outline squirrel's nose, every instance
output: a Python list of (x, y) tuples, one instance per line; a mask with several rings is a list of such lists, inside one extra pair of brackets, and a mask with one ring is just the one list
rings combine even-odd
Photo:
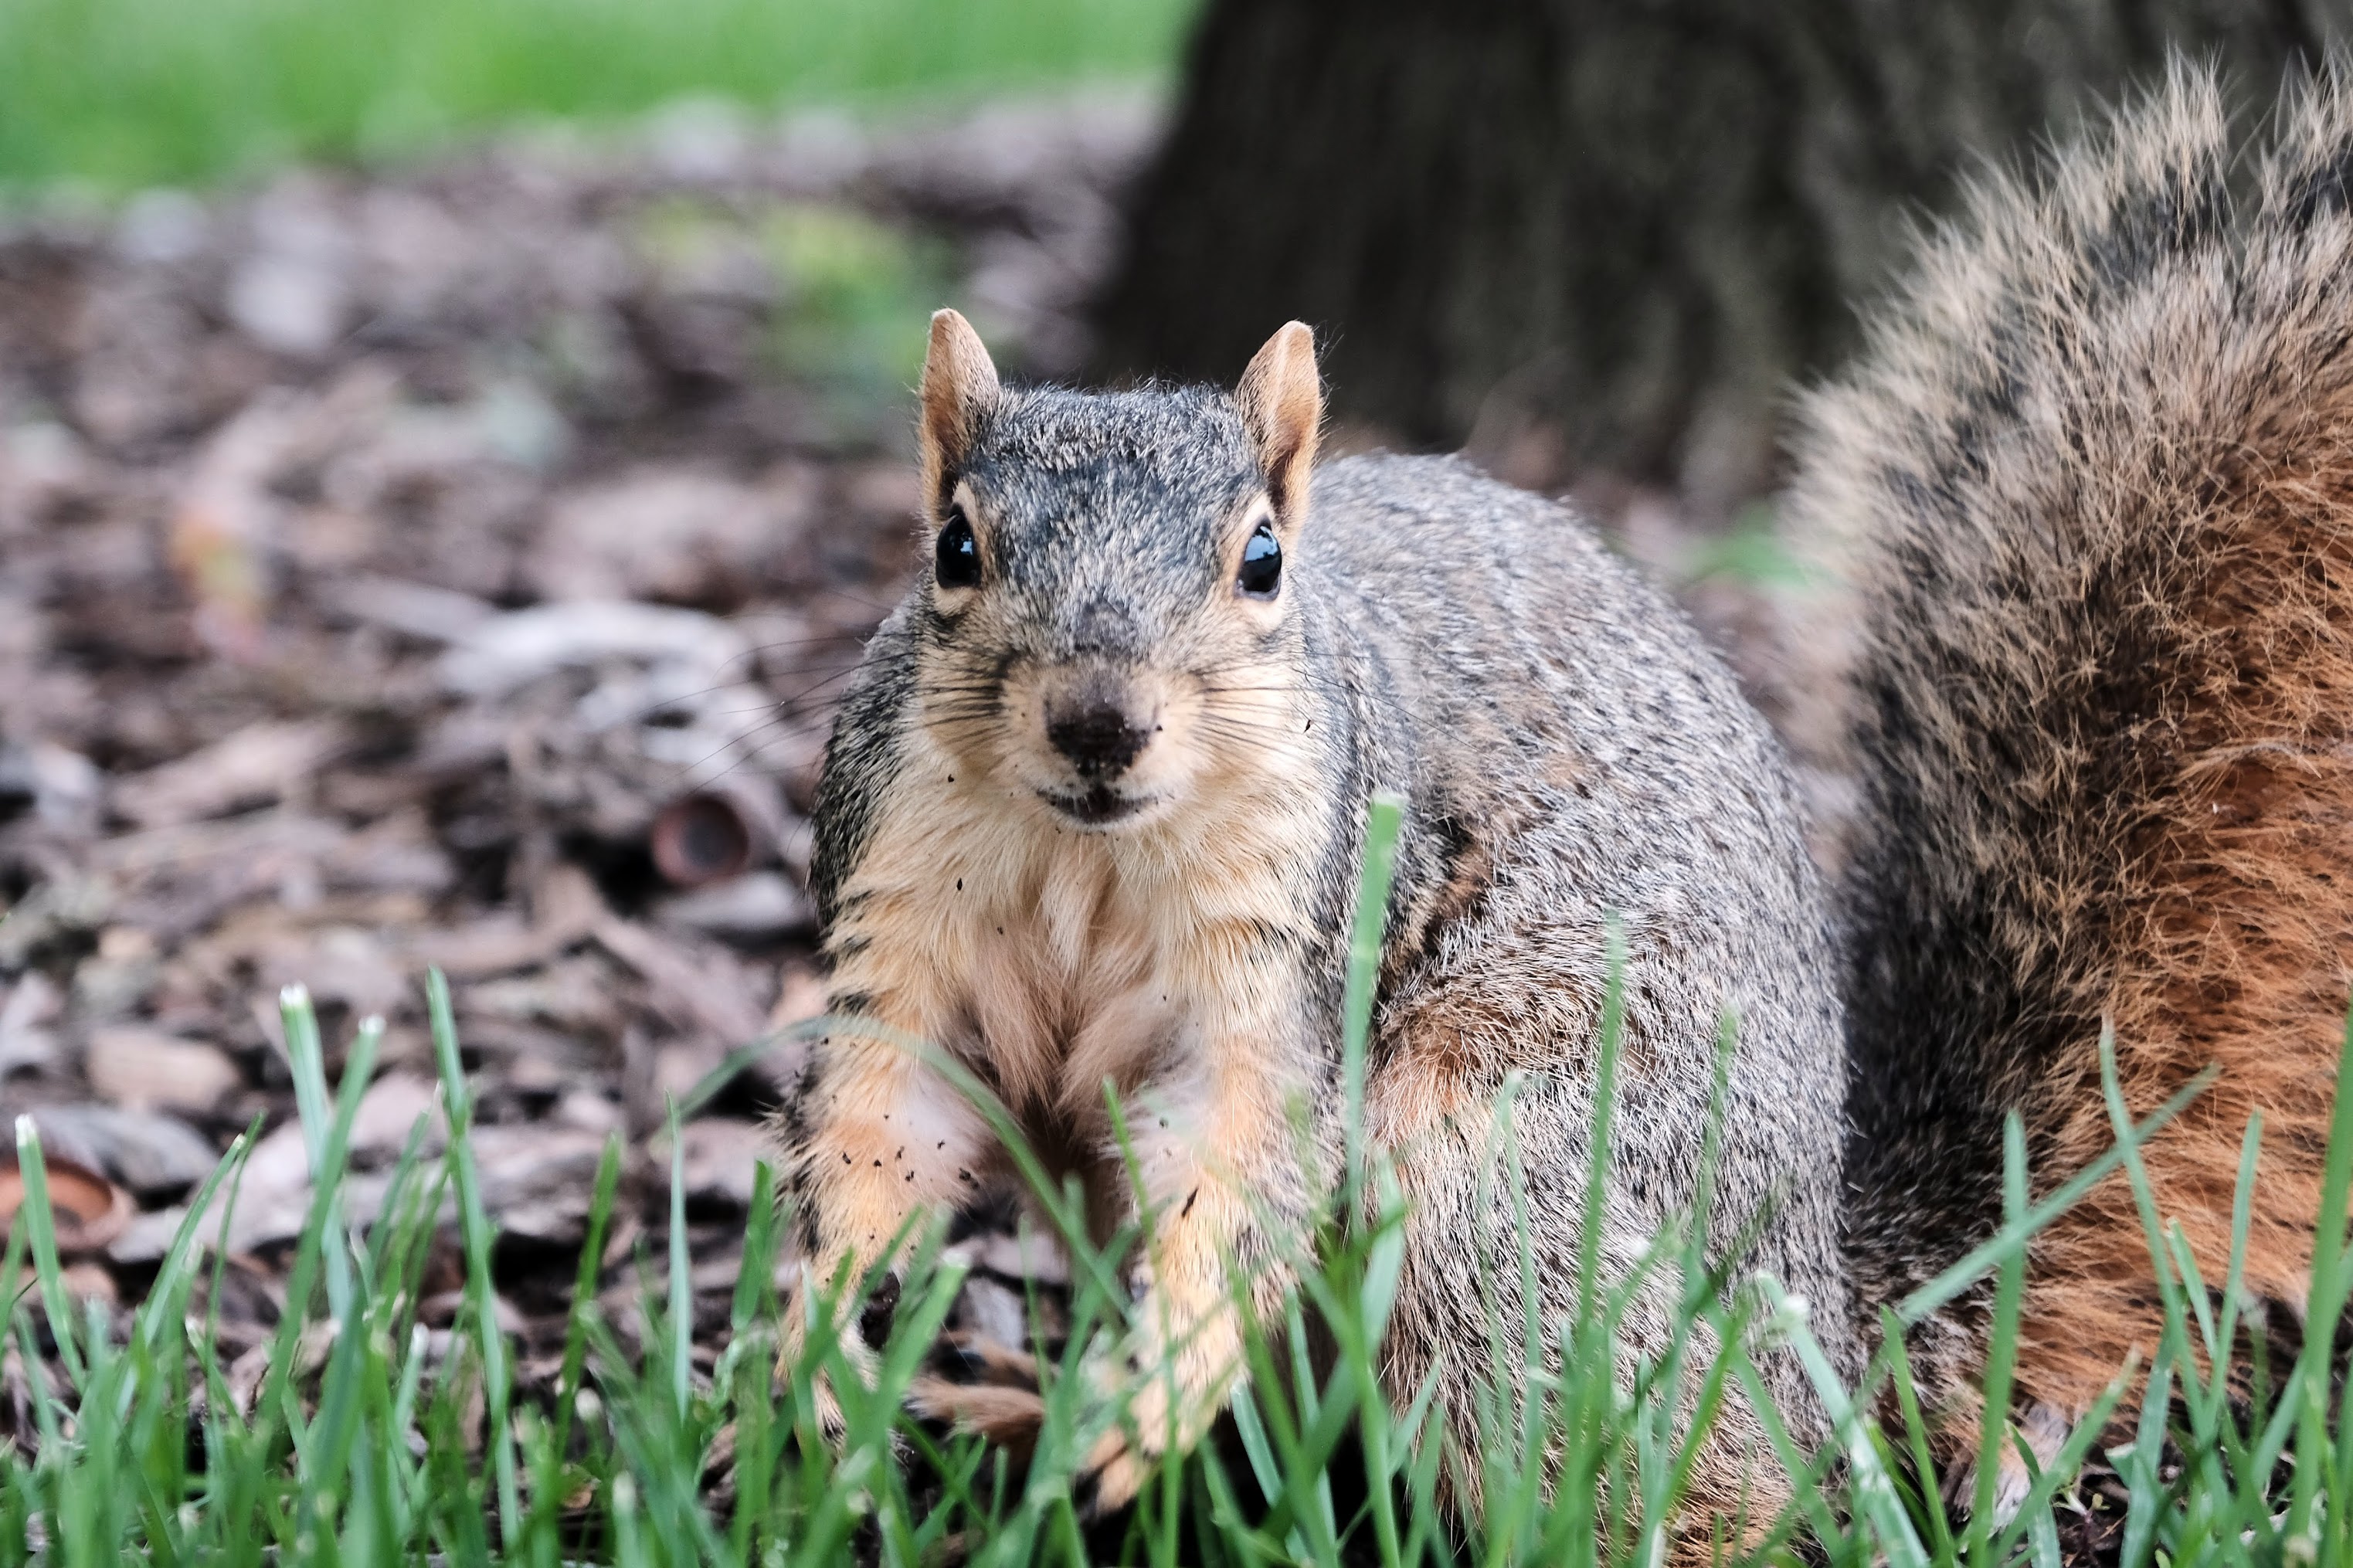
[(1046, 730), (1048, 739), (1084, 779), (1104, 782), (1124, 773), (1134, 762), (1149, 739), (1149, 730), (1133, 723), (1127, 712), (1111, 703), (1097, 701), (1079, 705), (1063, 711), (1049, 713)]

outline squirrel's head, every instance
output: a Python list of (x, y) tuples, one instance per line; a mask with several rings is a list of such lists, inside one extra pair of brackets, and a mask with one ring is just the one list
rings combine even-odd
[(1039, 799), (1072, 824), (1108, 830), (1164, 816), (1219, 776), (1243, 775), (1287, 741), (1301, 627), (1290, 566), (1304, 522), (1322, 403), (1310, 330), (1290, 322), (1257, 353), (1233, 392), (1199, 388), (1096, 395), (1005, 388), (976, 332), (955, 310), (934, 315), (920, 394), (928, 570), (913, 595), (923, 723), (980, 784)]

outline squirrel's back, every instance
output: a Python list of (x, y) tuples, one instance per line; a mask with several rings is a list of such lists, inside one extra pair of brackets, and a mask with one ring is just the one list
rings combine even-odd
[[(2353, 96), (2337, 75), (2310, 87), (2249, 145), (2234, 134), (2211, 77), (2187, 68), (2029, 177), (1988, 178), (1959, 221), (1926, 241), (1913, 284), (1879, 316), (1861, 366), (1808, 401), (1794, 501), (1800, 526), (1838, 544), (1854, 593), (1848, 731), (1861, 796), (1844, 883), (1852, 1065), (1849, 1247), (1869, 1310), (1921, 1282), (1997, 1225), (2004, 1111), (2021, 1112), (2036, 1190), (2055, 1186), (2113, 1142), (2097, 1063), (2103, 1021), (2112, 1023), (2123, 1096), (2141, 1116), (2211, 1061), (2221, 1078), (2147, 1153), (2159, 1209), (2182, 1226), (2207, 1280), (2224, 1277), (2242, 1132), (2260, 1110), (2264, 1138), (2246, 1266), (2253, 1292), (2302, 1310), (2353, 944)], [(2154, 1350), (2161, 1315), (2141, 1224), (2124, 1180), (2113, 1178), (2042, 1236), (2032, 1252), (2019, 1373), (2022, 1396), (2071, 1419), (2109, 1382), (2133, 1345)], [(1926, 1329), (1917, 1354), (1958, 1409), (1982, 1341), (1982, 1302), (1962, 1301)]]
[[(1435, 1376), (1440, 1408), (1475, 1410), (1489, 1352), (1461, 1326), (1482, 1321), (1476, 1280), (1512, 1276), (1523, 1253), (1569, 1257), (1594, 1118), (1593, 1047), (1610, 977), (1608, 931), (1623, 932), (1623, 1052), (1600, 1247), (1609, 1258), (1636, 1257), (1699, 1191), (1717, 1041), (1731, 1024), (1712, 1233), (1741, 1241), (1718, 1260), (1737, 1278), (1759, 1268), (1811, 1302), (1814, 1337), (1844, 1373), (1860, 1365), (1838, 1239), (1843, 1076), (1833, 950), (1788, 772), (1771, 731), (1690, 623), (1581, 521), (1557, 505), (1500, 485), (1460, 460), (1361, 457), (1329, 465), (1315, 480), (1319, 619), (1309, 642), (1314, 666), (1356, 688), (1358, 764), (1410, 796), (1392, 905), (1367, 1101), (1369, 1136), (1399, 1152), (1452, 1145), (1456, 1159), (1401, 1153), (1403, 1180), (1417, 1206), (1388, 1352), (1400, 1387)], [(1513, 1129), (1527, 1178), (1519, 1210), (1492, 1186), (1496, 1152), (1441, 1114), (1494, 1104), (1518, 1076)], [(1759, 1358), (1782, 1417), (1809, 1441), (1826, 1436), (1813, 1392), (1784, 1347)], [(1744, 1470), (1729, 1458), (1703, 1466), (1695, 1486), (1704, 1506), (1735, 1513)], [(1666, 1342), (1671, 1304), (1661, 1299), (1630, 1314), (1628, 1340), (1647, 1352)], [(1767, 1442), (1750, 1411), (1732, 1410), (1715, 1443), (1754, 1457)], [(1573, 1270), (1546, 1273), (1540, 1290), (1546, 1321), (1578, 1310)]]

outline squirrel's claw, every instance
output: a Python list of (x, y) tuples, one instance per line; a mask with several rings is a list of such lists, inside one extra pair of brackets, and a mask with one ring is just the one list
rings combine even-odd
[(1072, 1480), (1072, 1502), (1083, 1519), (1092, 1521), (1118, 1511), (1134, 1501), (1145, 1481), (1168, 1449), (1171, 1434), (1169, 1387), (1164, 1379), (1153, 1378), (1134, 1384), (1126, 1399), (1111, 1399), (1118, 1418), (1097, 1441)]
[(1072, 1503), (1082, 1520), (1090, 1523), (1123, 1510), (1134, 1501), (1157, 1457), (1140, 1454), (1129, 1444), (1127, 1433), (1116, 1429), (1105, 1434), (1071, 1482)]
[[(813, 1329), (828, 1334), (849, 1375), (871, 1391), (880, 1376), (879, 1345), (888, 1333), (892, 1314), (895, 1311), (900, 1288), (896, 1273), (886, 1277), (881, 1289), (860, 1308), (858, 1318), (847, 1325), (811, 1314), (807, 1294), (815, 1284), (806, 1274), (784, 1306), (774, 1375), (780, 1385), (786, 1387), (809, 1356), (808, 1337)], [(848, 1438), (848, 1417), (823, 1358), (807, 1366), (810, 1394), (819, 1434), (828, 1445), (838, 1447)]]

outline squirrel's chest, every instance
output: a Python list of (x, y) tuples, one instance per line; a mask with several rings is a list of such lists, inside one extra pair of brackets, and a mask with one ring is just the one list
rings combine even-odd
[(1205, 1022), (1226, 1011), (1227, 991), (1271, 978), (1245, 973), (1235, 958), (1255, 931), (1296, 919), (1296, 897), (1274, 865), (1229, 864), (1215, 875), (1106, 837), (959, 823), (952, 812), (878, 839), (853, 878), (830, 936), (836, 996), (855, 993), (887, 1021), (969, 1061), (1014, 1108), (1099, 1110), (1105, 1079), (1127, 1089), (1182, 1068)]
[(1184, 910), (1153, 905), (1092, 868), (1057, 866), (1031, 889), (1009, 885), (981, 902), (966, 942), (975, 957), (962, 982), (949, 1047), (980, 1059), (1011, 1101), (1079, 1109), (1099, 1105), (1104, 1079), (1131, 1088), (1179, 1047), (1194, 982), (1188, 951), (1195, 939)]

